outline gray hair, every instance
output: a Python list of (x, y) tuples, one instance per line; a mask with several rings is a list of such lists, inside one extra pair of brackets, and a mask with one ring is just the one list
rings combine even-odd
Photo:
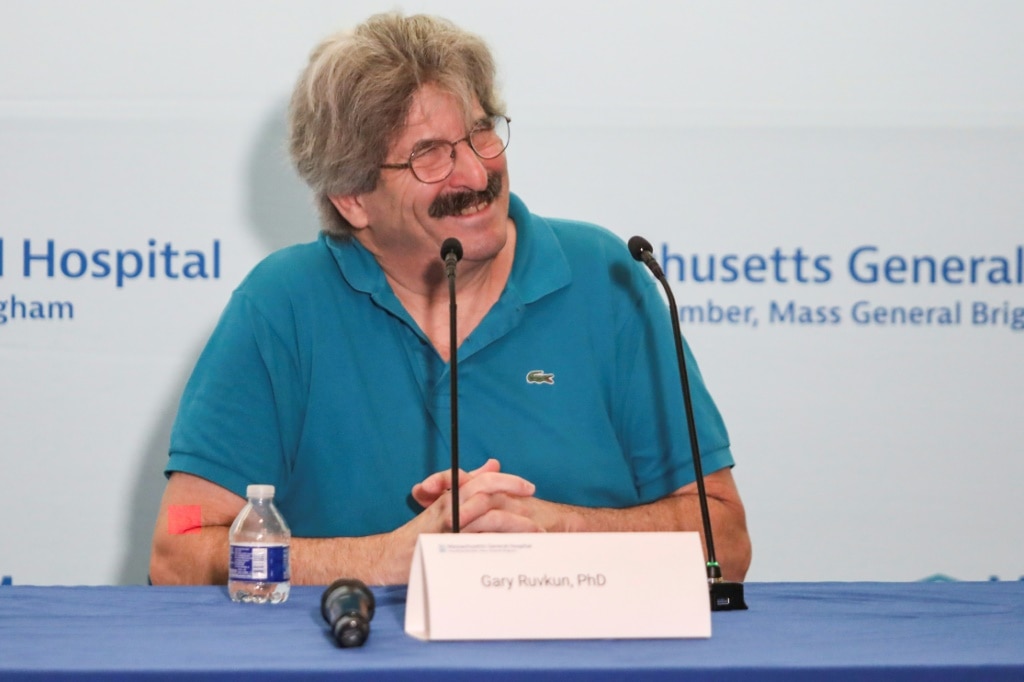
[(389, 147), (404, 125), (414, 97), (422, 86), (431, 83), (461, 101), (468, 125), (474, 100), (478, 101), (488, 116), (505, 113), (495, 87), (495, 67), (492, 55), (482, 39), (459, 28), (447, 20), (424, 15), (405, 17), (397, 13), (377, 14), (353, 30), (338, 32), (316, 46), (294, 89), (289, 108), (289, 151), (296, 169), (315, 194), (324, 232), (342, 239), (351, 235), (352, 227), (331, 202), (329, 196), (350, 196), (369, 192), (376, 188)]

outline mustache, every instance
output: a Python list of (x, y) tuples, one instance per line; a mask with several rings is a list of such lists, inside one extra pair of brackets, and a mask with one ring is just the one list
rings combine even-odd
[(480, 191), (464, 191), (451, 193), (438, 196), (431, 204), (428, 210), (430, 217), (437, 219), (445, 217), (458, 215), (467, 208), (482, 203), (489, 203), (497, 198), (501, 194), (502, 186), (502, 175), (498, 172), (489, 172), (486, 187)]

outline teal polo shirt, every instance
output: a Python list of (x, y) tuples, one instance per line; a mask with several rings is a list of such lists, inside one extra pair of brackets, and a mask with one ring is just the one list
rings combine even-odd
[[(296, 537), (362, 536), (394, 530), (422, 511), (409, 495), (414, 484), (450, 465), (450, 369), (396, 298), (374, 258), (358, 242), (321, 236), (316, 242), (284, 248), (260, 262), (235, 291), (186, 385), (172, 432), (168, 471), (190, 472), (243, 496), (250, 482), (276, 485), (276, 502)], [(469, 471), (493, 456), (504, 470), (534, 482), (540, 499), (593, 507), (626, 507), (655, 500), (694, 480), (668, 311), (649, 273), (631, 258), (622, 240), (596, 225), (537, 217), (513, 194), (509, 211), (517, 230), (515, 259), (507, 285), (496, 304), (458, 349), (460, 464)], [(687, 349), (690, 378), (705, 473), (733, 465), (725, 426)]]

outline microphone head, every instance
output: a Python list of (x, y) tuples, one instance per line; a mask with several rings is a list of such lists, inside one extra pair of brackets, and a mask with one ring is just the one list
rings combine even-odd
[(321, 614), (329, 626), (338, 645), (345, 648), (361, 646), (369, 636), (370, 625), (375, 609), (375, 600), (371, 591), (360, 580), (343, 578), (337, 580), (325, 589), (321, 599)]
[(653, 254), (653, 248), (649, 241), (640, 236), (632, 236), (628, 242), (628, 248), (633, 258), (638, 261), (644, 261), (643, 255), (644, 253)]
[(442, 260), (447, 260), (449, 255), (453, 255), (456, 261), (460, 261), (463, 256), (463, 248), (460, 241), (457, 238), (449, 237), (442, 242), (440, 253)]

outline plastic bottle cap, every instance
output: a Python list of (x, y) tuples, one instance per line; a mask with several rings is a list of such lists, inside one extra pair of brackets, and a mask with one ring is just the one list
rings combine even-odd
[(246, 491), (247, 498), (253, 498), (262, 499), (273, 498), (275, 493), (275, 488), (273, 485), (265, 484), (249, 484)]

